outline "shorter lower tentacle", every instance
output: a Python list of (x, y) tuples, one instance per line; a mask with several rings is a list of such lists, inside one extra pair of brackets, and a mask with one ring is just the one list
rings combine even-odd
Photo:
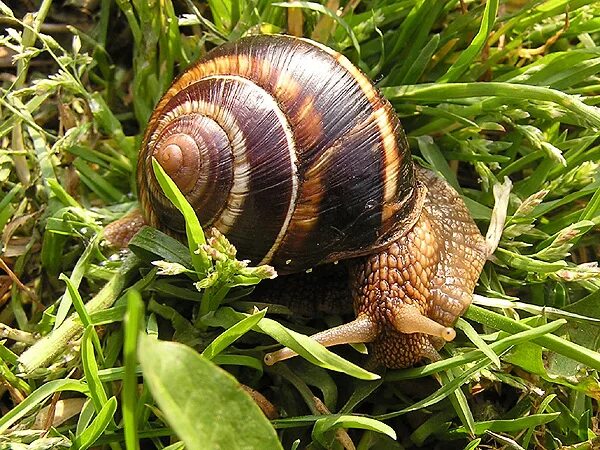
[[(365, 343), (372, 342), (377, 336), (379, 331), (377, 325), (366, 315), (359, 315), (354, 321), (314, 334), (311, 337), (322, 345), (326, 347), (342, 344)], [(272, 365), (277, 362), (297, 356), (298, 353), (287, 347), (282, 349), (265, 355), (264, 360), (265, 364)]]

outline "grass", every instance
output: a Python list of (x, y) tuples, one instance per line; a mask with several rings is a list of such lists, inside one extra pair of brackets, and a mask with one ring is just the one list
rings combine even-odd
[[(77, 1), (70, 6), (44, 1), (0, 3), (0, 90), (0, 229), (2, 237), (0, 295), (0, 448), (145, 448), (170, 449), (212, 447), (218, 442), (226, 448), (338, 448), (379, 449), (426, 448), (587, 449), (598, 448), (600, 302), (600, 171), (600, 5), (590, 1), (435, 1), (271, 2), (239, 0), (196, 2), (102, 0), (85, 12)], [(285, 32), (289, 26), (342, 52), (374, 79), (400, 115), (416, 160), (435, 169), (459, 189), (482, 231), (490, 226), (495, 187), (513, 181), (498, 249), (484, 267), (473, 305), (458, 323), (459, 338), (445, 347), (442, 361), (404, 370), (366, 371), (364, 356), (350, 349), (323, 350), (294, 329), (308, 333), (348, 319), (332, 316), (308, 321), (249, 308), (243, 298), (257, 282), (272, 275), (267, 267), (246, 267), (222, 235), (200, 235), (199, 226), (188, 213), (189, 247), (146, 227), (130, 244), (134, 253), (116, 253), (104, 245), (100, 234), (104, 226), (135, 207), (135, 160), (143, 129), (155, 103), (176, 74), (215, 45), (255, 32)], [(274, 339), (295, 348), (304, 356), (265, 368), (261, 357), (274, 347)], [(267, 420), (256, 404), (265, 402), (238, 389), (239, 382), (261, 393), (280, 409), (281, 417)], [(186, 203), (165, 177), (163, 186), (181, 210)]]

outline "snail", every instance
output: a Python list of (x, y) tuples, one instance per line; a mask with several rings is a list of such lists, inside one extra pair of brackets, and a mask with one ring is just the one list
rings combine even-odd
[[(437, 360), (440, 346), (456, 337), (452, 325), (468, 306), (486, 258), (485, 242), (458, 193), (434, 173), (413, 164), (406, 138), (393, 108), (360, 70), (341, 54), (315, 41), (279, 35), (249, 37), (217, 47), (178, 77), (159, 102), (150, 119), (140, 151), (137, 176), (141, 208), (147, 223), (176, 235), (184, 233), (184, 219), (162, 193), (152, 170), (151, 160), (154, 156), (194, 207), (203, 227), (215, 227), (235, 245), (239, 255), (256, 263), (273, 265), (280, 274), (301, 272), (319, 265), (343, 260), (347, 262), (356, 320), (312, 336), (325, 346), (347, 343), (372, 343), (377, 361), (391, 368), (409, 366), (424, 359)], [(286, 348), (266, 355), (265, 362), (269, 365), (296, 354)]]

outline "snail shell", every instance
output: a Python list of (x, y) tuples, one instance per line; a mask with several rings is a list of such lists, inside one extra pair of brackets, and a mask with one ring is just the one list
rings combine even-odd
[(153, 226), (179, 234), (185, 232), (183, 217), (164, 196), (153, 174), (151, 160), (154, 156), (191, 203), (204, 227), (213, 226), (228, 236), (241, 255), (255, 263), (270, 263), (283, 273), (303, 270), (318, 264), (366, 254), (385, 247), (413, 226), (420, 214), (424, 190), (416, 180), (405, 136), (391, 107), (366, 77), (342, 55), (315, 42), (284, 36), (253, 36), (218, 47), (181, 75), (161, 99), (150, 120), (138, 161), (139, 196), (146, 219)]

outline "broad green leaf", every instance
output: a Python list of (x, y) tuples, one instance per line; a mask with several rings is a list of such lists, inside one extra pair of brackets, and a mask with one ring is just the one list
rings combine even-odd
[(282, 449), (274, 429), (257, 405), (232, 376), (198, 354), (190, 348), (178, 343), (157, 341), (145, 335), (140, 335), (138, 351), (138, 358), (142, 367), (144, 378), (167, 421), (187, 447), (191, 449), (211, 448)]
[(138, 257), (147, 262), (154, 261), (158, 259), (181, 264), (186, 267), (193, 267), (189, 251), (182, 243), (160, 231), (151, 227), (143, 227), (133, 237), (128, 245), (129, 247)]

